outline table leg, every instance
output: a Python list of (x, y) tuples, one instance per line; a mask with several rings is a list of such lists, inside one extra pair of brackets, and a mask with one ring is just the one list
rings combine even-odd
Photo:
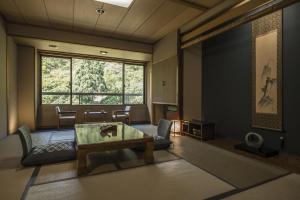
[(77, 155), (77, 175), (80, 176), (85, 174), (87, 170), (87, 155), (86, 151), (80, 150), (78, 150)]
[(154, 161), (153, 151), (154, 149), (154, 145), (153, 141), (151, 142), (147, 142), (146, 144), (146, 148), (144, 154), (144, 159), (146, 163), (153, 163)]

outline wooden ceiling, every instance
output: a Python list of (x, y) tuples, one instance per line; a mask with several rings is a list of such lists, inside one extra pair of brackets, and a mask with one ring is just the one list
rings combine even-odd
[[(120, 7), (92, 0), (0, 0), (0, 12), (8, 22), (34, 25), (63, 30), (99, 35), (109, 36), (122, 39), (137, 41), (148, 43), (152, 43), (160, 39), (170, 32), (174, 31), (194, 18), (200, 15), (216, 5), (223, 0), (134, 0), (129, 8)], [(103, 8), (106, 12), (101, 15), (96, 13), (96, 8)]]

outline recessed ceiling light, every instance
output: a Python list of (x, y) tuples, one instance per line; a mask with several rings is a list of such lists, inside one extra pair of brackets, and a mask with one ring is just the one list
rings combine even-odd
[(105, 51), (100, 51), (101, 56), (102, 55), (105, 55), (109, 52)]
[(128, 8), (131, 4), (133, 0), (94, 0), (97, 1), (110, 4), (114, 5)]
[(49, 44), (49, 48), (56, 49), (58, 49), (58, 46), (53, 44)]
[(100, 15), (104, 14), (105, 10), (102, 8), (98, 8), (97, 7), (96, 12)]

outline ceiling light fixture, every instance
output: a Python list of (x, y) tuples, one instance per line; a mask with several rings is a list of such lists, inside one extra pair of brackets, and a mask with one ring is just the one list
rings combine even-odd
[(58, 49), (58, 46), (53, 44), (49, 44), (49, 48), (56, 49)]
[(102, 55), (105, 55), (109, 52), (105, 51), (100, 51), (101, 56)]
[(102, 8), (98, 8), (97, 7), (96, 12), (100, 15), (104, 14), (105, 10)]
[(131, 4), (133, 1), (134, 0), (94, 0), (97, 1), (110, 4), (122, 7), (128, 8)]

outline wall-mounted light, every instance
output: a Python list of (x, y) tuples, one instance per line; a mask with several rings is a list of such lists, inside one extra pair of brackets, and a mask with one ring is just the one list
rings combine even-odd
[(58, 49), (58, 46), (54, 44), (49, 44), (49, 48), (54, 49)]
[(102, 55), (105, 55), (109, 53), (106, 51), (100, 51), (101, 56)]

